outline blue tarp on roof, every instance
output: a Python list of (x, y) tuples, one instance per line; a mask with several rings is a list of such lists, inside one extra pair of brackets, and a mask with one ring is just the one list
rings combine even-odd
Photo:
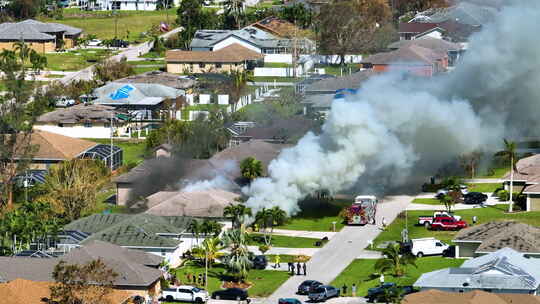
[(112, 100), (116, 100), (128, 98), (130, 96), (129, 93), (130, 91), (134, 90), (134, 87), (128, 84), (128, 85), (123, 86), (109, 96)]

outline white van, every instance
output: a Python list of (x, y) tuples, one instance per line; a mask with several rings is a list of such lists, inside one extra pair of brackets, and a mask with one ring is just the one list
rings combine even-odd
[(437, 239), (433, 238), (420, 238), (418, 239), (411, 239), (412, 245), (411, 251), (414, 256), (421, 257), (427, 255), (442, 255), (444, 250), (449, 247), (449, 245)]

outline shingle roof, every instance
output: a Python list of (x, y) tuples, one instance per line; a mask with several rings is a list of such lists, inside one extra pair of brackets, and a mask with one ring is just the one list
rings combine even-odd
[(214, 51), (190, 51), (172, 50), (166, 52), (166, 62), (175, 62), (196, 63), (200, 62), (213, 63), (234, 63), (243, 62), (249, 60), (258, 60), (263, 58), (265, 56), (235, 43), (224, 48)]
[(147, 83), (125, 83), (113, 82), (99, 88), (95, 89), (93, 93), (98, 98), (92, 103), (116, 106), (121, 105), (157, 105), (166, 99), (170, 99), (185, 95), (185, 91), (159, 84)]
[(429, 49), (438, 52), (447, 53), (448, 51), (461, 49), (461, 46), (457, 44), (441, 39), (438, 39), (426, 36), (418, 39), (410, 40), (402, 40), (392, 43), (388, 47), (392, 49), (398, 49), (404, 47), (408, 47), (414, 45)]
[(303, 136), (308, 131), (314, 127), (314, 121), (307, 119), (295, 117), (291, 118), (287, 118), (272, 120), (269, 125), (261, 125), (250, 128), (244, 133), (239, 136), (250, 138), (252, 140), (264, 140), (280, 142), (281, 141), (285, 142), (294, 139), (298, 136)]
[(425, 23), (415, 22), (411, 22), (409, 23), (400, 23), (399, 26), (398, 32), (403, 33), (412, 33), (416, 34), (425, 32), (434, 28), (438, 27), (438, 23)]
[(31, 144), (37, 146), (38, 150), (33, 155), (33, 159), (67, 160), (74, 158), (94, 147), (98, 145), (97, 143), (85, 140), (65, 136), (41, 130), (34, 130), (31, 136)]
[(22, 39), (25, 40), (50, 41), (55, 39), (54, 34), (62, 32), (70, 36), (79, 34), (83, 31), (77, 28), (56, 23), (45, 23), (30, 19), (16, 23), (4, 23), (0, 24), (0, 40), (4, 40), (17, 41)]
[[(186, 192), (178, 192), (173, 196), (168, 198), (157, 205), (147, 210), (146, 213), (156, 215), (194, 216), (207, 217), (223, 217), (223, 211), (225, 207), (231, 203), (236, 203), (235, 199), (240, 197), (240, 195), (232, 192), (216, 189), (209, 189), (209, 190)], [(159, 192), (154, 195), (160, 196)], [(152, 200), (152, 196), (147, 199)]]
[(271, 16), (254, 23), (250, 26), (254, 27), (259, 28), (272, 34), (276, 35), (280, 37), (288, 37), (292, 35), (296, 29), (294, 24), (285, 20), (277, 18), (278, 17)]
[(506, 294), (487, 292), (479, 290), (475, 290), (470, 292), (457, 293), (455, 292), (446, 292), (434, 289), (429, 289), (429, 290), (413, 293), (406, 296), (404, 298), (401, 302), (403, 304), (431, 304), (435, 303), (440, 304), (453, 304), (457, 303), (476, 304), (540, 304), (540, 298), (534, 295), (524, 294)]
[(453, 6), (445, 8), (435, 8), (422, 12), (417, 15), (426, 16), (426, 22), (439, 23), (451, 20), (455, 20), (463, 24), (472, 25), (484, 25), (494, 20), (498, 13), (496, 8), (471, 3), (464, 1), (460, 1), (459, 3)]
[(409, 64), (431, 65), (437, 60), (443, 59), (446, 55), (426, 48), (415, 45), (411, 45), (407, 47), (403, 47), (397, 50), (388, 52), (374, 54), (363, 60), (364, 63), (379, 64)]
[(95, 214), (78, 220), (77, 220), (65, 226), (64, 230), (78, 230), (92, 234), (82, 244), (86, 244), (94, 240), (100, 240), (121, 246), (144, 247), (176, 248), (181, 241), (157, 235), (163, 233), (178, 234), (183, 233), (194, 218), (171, 216), (158, 216), (147, 214), (128, 215), (122, 214)]
[(114, 81), (120, 83), (148, 83), (159, 84), (163, 85), (177, 89), (187, 89), (192, 87), (196, 85), (197, 81), (192, 79), (186, 78), (175, 74), (158, 71), (152, 71), (126, 77)]
[(377, 73), (371, 70), (365, 70), (341, 77), (324, 79), (313, 83), (307, 86), (305, 90), (306, 93), (311, 92), (331, 91), (335, 91), (340, 89), (349, 88), (356, 89), (360, 87), (363, 82)]
[(110, 122), (111, 116), (118, 121), (116, 115), (120, 112), (115, 111), (113, 107), (95, 104), (79, 104), (71, 107), (60, 109), (45, 113), (38, 118), (37, 123), (63, 123), (65, 124), (91, 122)]

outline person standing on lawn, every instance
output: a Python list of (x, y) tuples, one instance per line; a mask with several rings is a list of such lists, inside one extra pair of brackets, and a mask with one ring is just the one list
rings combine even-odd
[(346, 296), (347, 292), (347, 287), (345, 283), (342, 287), (342, 296)]
[(298, 262), (296, 266), (297, 268), (297, 275), (298, 275), (302, 274), (300, 273), (301, 269), (301, 266), (299, 262)]
[(303, 264), (303, 275), (306, 276), (307, 274), (307, 267), (305, 261)]
[(353, 283), (351, 289), (353, 298), (354, 297), (356, 297), (356, 292), (357, 288), (355, 284), (356, 283)]
[(274, 263), (275, 261), (274, 265), (274, 268), (280, 268), (280, 257), (281, 256), (277, 255), (275, 257)]

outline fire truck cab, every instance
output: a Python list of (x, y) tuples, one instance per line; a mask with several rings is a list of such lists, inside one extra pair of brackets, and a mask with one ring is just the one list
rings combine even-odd
[(356, 225), (375, 224), (375, 218), (377, 205), (378, 201), (376, 197), (371, 195), (365, 196), (356, 196), (355, 200), (351, 206), (347, 208), (346, 212), (347, 224), (352, 225)]

